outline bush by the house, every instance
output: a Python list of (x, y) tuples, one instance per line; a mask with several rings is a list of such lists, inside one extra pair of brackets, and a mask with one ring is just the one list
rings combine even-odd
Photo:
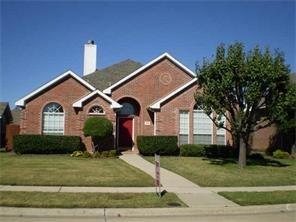
[(13, 149), (16, 153), (23, 154), (64, 154), (71, 153), (78, 150), (82, 150), (83, 148), (80, 136), (65, 136), (43, 135), (15, 135), (13, 143)]
[(84, 125), (83, 131), (85, 136), (97, 137), (101, 137), (103, 138), (108, 136), (112, 134), (113, 133), (113, 129), (112, 122), (109, 120), (103, 117), (91, 117), (87, 119)]
[(291, 155), (287, 152), (283, 151), (279, 149), (277, 149), (274, 153), (273, 151), (273, 156), (274, 158), (283, 159), (288, 159), (290, 156)]
[(113, 145), (114, 144), (109, 145), (115, 140), (112, 136), (113, 130), (113, 126), (111, 121), (103, 117), (90, 117), (85, 121), (83, 130), (84, 134), (86, 137), (90, 136), (94, 145), (93, 149), (96, 150), (100, 150), (107, 145), (112, 147)]
[(204, 145), (194, 144), (185, 144), (180, 146), (180, 156), (196, 157), (200, 157), (205, 156), (205, 152)]
[(205, 156), (211, 158), (235, 158), (239, 155), (238, 154), (237, 150), (232, 147), (228, 145), (217, 145), (211, 144), (213, 145), (206, 145), (204, 146), (205, 152)]
[(140, 152), (142, 155), (151, 156), (155, 154), (157, 152), (161, 155), (178, 155), (179, 153), (179, 149), (177, 145), (177, 136), (138, 136), (137, 138), (137, 142), (138, 148)]

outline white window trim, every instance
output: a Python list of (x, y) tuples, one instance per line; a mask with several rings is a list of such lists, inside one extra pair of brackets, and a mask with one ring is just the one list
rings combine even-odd
[[(97, 104), (95, 104), (91, 106), (88, 111), (88, 115), (95, 116), (102, 116), (106, 115), (105, 110), (103, 107)], [(93, 107), (96, 107), (94, 106), (98, 106), (102, 108), (103, 109), (103, 113), (92, 113), (90, 112)]]
[[(193, 138), (194, 136), (195, 135), (209, 135), (207, 134), (200, 134), (202, 133), (195, 134), (194, 132), (194, 113), (198, 113), (197, 112), (201, 113), (205, 113), (203, 110), (199, 109), (193, 109), (193, 117), (192, 121), (193, 127)], [(214, 137), (213, 133), (214, 129), (214, 124), (211, 120), (211, 144), (214, 144)], [(213, 114), (211, 114), (211, 117), (213, 117)], [(193, 142), (194, 144), (194, 141)]]
[(44, 108), (51, 103), (56, 103), (60, 105), (61, 107), (60, 103), (54, 102), (50, 102), (46, 104), (43, 108), (41, 112), (41, 134), (44, 135), (48, 135), (48, 133), (59, 133), (63, 132), (62, 133), (61, 135), (65, 135), (65, 129), (66, 123), (65, 119), (66, 115), (66, 112), (63, 106), (62, 105), (63, 111), (63, 131), (55, 131), (57, 132), (51, 131), (45, 131), (44, 128), (44, 113), (47, 114), (53, 114), (50, 112), (43, 112)]
[[(180, 137), (180, 135), (188, 135), (188, 139), (187, 143), (188, 142), (187, 144), (190, 144), (190, 114), (189, 110), (181, 110), (183, 109), (179, 110), (179, 135), (178, 133), (179, 139)], [(180, 132), (180, 113), (183, 112), (187, 112), (188, 116), (188, 134), (181, 134)], [(180, 139), (179, 140), (178, 138), (179, 144), (180, 146)]]

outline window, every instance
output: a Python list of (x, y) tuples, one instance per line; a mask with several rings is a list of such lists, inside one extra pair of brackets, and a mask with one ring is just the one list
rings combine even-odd
[(101, 106), (95, 105), (96, 106), (92, 106), (89, 111), (89, 114), (92, 115), (104, 115), (105, 114), (104, 110)]
[(189, 142), (189, 112), (187, 111), (180, 111), (179, 116), (180, 129), (179, 130), (179, 143), (180, 145), (184, 144), (188, 144)]
[(193, 143), (196, 144), (211, 144), (212, 142), (212, 128), (213, 124), (211, 120), (203, 111), (204, 110), (200, 110), (196, 107), (195, 106), (193, 113)]
[[(217, 128), (216, 137), (216, 144), (221, 145), (225, 145), (226, 140), (225, 142), (225, 140), (226, 130), (222, 128), (217, 129), (219, 128)], [(226, 119), (223, 115), (220, 121), (223, 122), (223, 123), (225, 127), (226, 121)]]
[(128, 102), (124, 102), (120, 105), (122, 105), (122, 109), (121, 107), (119, 114), (122, 115), (127, 115), (125, 116), (132, 115), (136, 115), (136, 111), (133, 105), (134, 104), (132, 104)]
[(63, 135), (64, 133), (64, 112), (63, 108), (60, 104), (56, 103), (50, 103), (44, 107), (42, 115), (43, 124), (42, 128), (42, 132), (43, 134), (52, 135)]

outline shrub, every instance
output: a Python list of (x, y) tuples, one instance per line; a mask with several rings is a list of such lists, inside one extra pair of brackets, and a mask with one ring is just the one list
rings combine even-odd
[(64, 136), (44, 135), (15, 135), (13, 142), (13, 149), (16, 153), (23, 154), (64, 154), (71, 153), (78, 150), (83, 150), (83, 145), (79, 136)]
[(144, 155), (149, 156), (153, 155), (157, 152), (161, 155), (178, 155), (179, 153), (179, 149), (177, 145), (177, 136), (138, 136), (137, 138), (137, 142), (138, 148), (141, 154)]
[(75, 151), (69, 156), (74, 157), (81, 157), (83, 154), (83, 152), (81, 151)]
[(96, 138), (96, 137), (103, 138), (104, 138), (111, 135), (113, 132), (113, 126), (111, 121), (103, 117), (89, 117), (85, 122), (83, 130), (84, 134), (86, 137), (89, 136)]
[(92, 154), (87, 151), (84, 151), (82, 155), (80, 156), (83, 158), (91, 158), (92, 156)]
[(206, 145), (204, 146), (205, 152), (205, 156), (211, 158), (236, 158), (238, 155), (238, 151), (232, 147), (228, 145)]
[(204, 145), (192, 144), (185, 144), (180, 146), (180, 156), (199, 157), (204, 156), (205, 154), (205, 152)]
[(274, 153), (273, 151), (273, 156), (274, 158), (283, 159), (288, 159), (290, 156), (288, 152), (285, 152), (279, 149), (277, 149)]
[(77, 157), (82, 157), (89, 158), (87, 157), (98, 158), (110, 158), (117, 157), (117, 153), (116, 150), (110, 150), (108, 151), (99, 152), (97, 151), (92, 154), (88, 153), (88, 155), (86, 152), (84, 153), (81, 152), (81, 156), (77, 156), (73, 155), (75, 152), (70, 156)]

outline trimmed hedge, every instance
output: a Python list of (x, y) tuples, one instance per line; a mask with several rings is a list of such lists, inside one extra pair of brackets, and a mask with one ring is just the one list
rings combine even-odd
[(72, 153), (78, 150), (84, 150), (83, 144), (81, 142), (81, 138), (78, 136), (64, 136), (44, 135), (15, 135), (13, 143), (13, 149), (16, 153), (23, 154), (63, 154)]
[(141, 154), (147, 156), (151, 156), (155, 154), (157, 152), (161, 155), (178, 155), (179, 153), (179, 149), (177, 144), (178, 140), (177, 136), (138, 136), (137, 139), (137, 145), (139, 150)]
[(205, 152), (204, 145), (194, 144), (185, 144), (180, 146), (180, 156), (196, 157), (200, 157), (205, 156)]

